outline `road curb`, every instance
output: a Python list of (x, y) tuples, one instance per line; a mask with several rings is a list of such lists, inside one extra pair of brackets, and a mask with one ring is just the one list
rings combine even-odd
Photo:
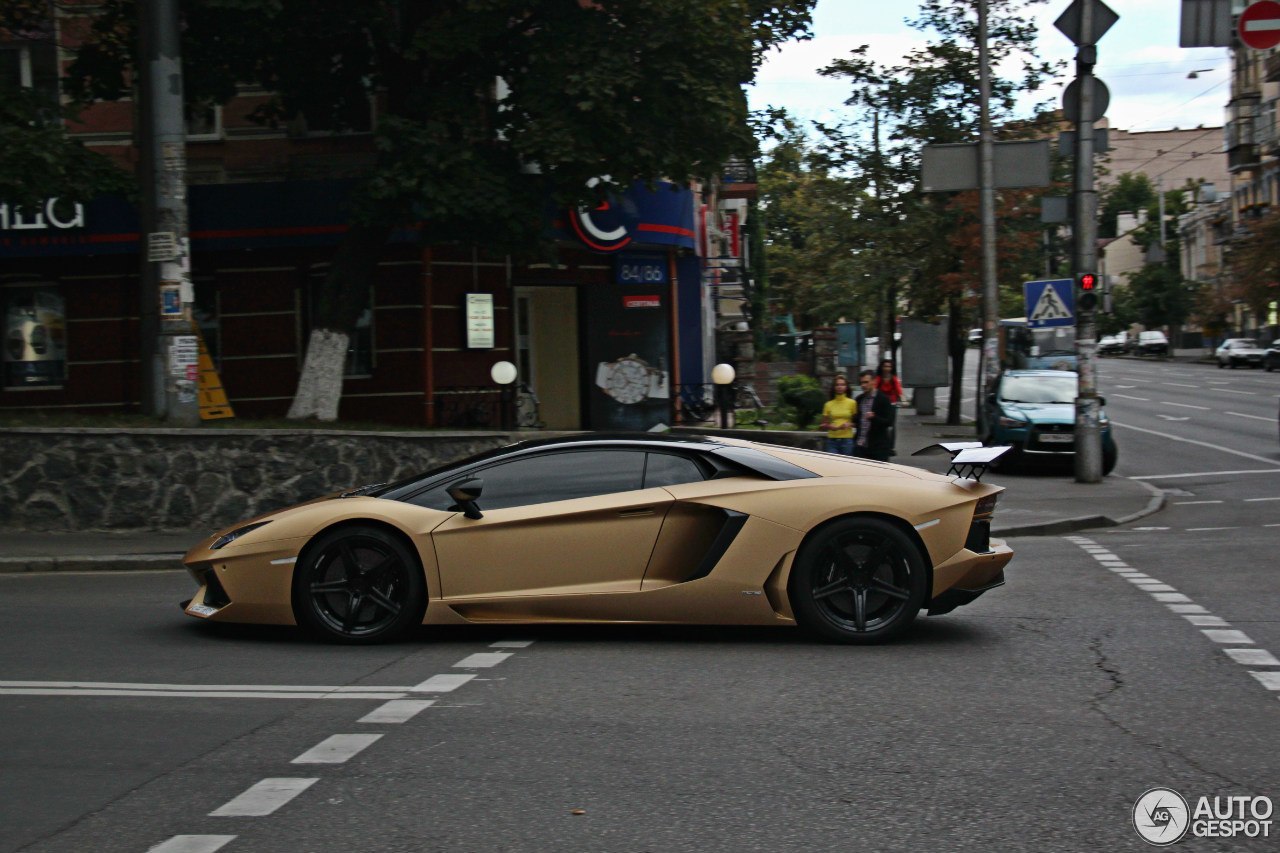
[(1147, 505), (1141, 510), (1116, 519), (1100, 515), (1079, 517), (991, 530), (992, 534), (1003, 537), (1022, 536), (1050, 536), (1083, 530), (1113, 527), (1129, 523), (1151, 515), (1163, 508), (1166, 498), (1162, 490), (1144, 481), (1134, 481), (1151, 493)]
[(95, 572), (176, 570), (182, 568), (183, 553), (166, 554), (128, 554), (124, 555), (0, 557), (0, 574), (44, 573), (55, 572)]

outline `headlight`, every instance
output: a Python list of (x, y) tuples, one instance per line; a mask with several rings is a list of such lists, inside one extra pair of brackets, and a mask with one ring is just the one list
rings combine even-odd
[(245, 525), (219, 537), (210, 547), (214, 550), (219, 549), (229, 544), (244, 535), (271, 522), (268, 520)]
[(1025, 419), (1010, 417), (1003, 413), (998, 419), (999, 426), (1009, 428), (1022, 428), (1029, 425), (1029, 421)]

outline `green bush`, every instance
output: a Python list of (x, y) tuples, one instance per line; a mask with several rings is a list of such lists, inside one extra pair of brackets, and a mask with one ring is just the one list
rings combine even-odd
[(792, 421), (801, 430), (807, 429), (821, 413), (827, 397), (820, 384), (815, 378), (805, 375), (782, 376), (776, 383), (779, 398), (788, 420)]

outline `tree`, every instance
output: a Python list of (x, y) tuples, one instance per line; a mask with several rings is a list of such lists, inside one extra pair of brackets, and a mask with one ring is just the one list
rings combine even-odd
[[(937, 39), (907, 55), (903, 64), (884, 68), (871, 61), (865, 45), (823, 71), (851, 81), (852, 93), (846, 104), (863, 107), (864, 119), (850, 128), (826, 128), (828, 150), (833, 158), (870, 178), (871, 192), (877, 203), (881, 238), (872, 248), (872, 267), (881, 272), (886, 319), (904, 302), (909, 313), (924, 317), (946, 312), (951, 319), (952, 394), (947, 423), (960, 423), (961, 378), (968, 322), (964, 322), (975, 301), (980, 267), (979, 241), (959, 235), (975, 224), (976, 198), (951, 202), (921, 193), (918, 187), (921, 149), (927, 144), (975, 141), (978, 135), (979, 109), (978, 25), (971, 0), (923, 0), (918, 18), (908, 23)], [(1048, 124), (1014, 121), (1015, 103), (1021, 92), (1036, 92), (1056, 68), (1035, 58), (1036, 25), (1025, 16), (1026, 9), (1044, 0), (989, 0), (990, 66), (996, 70), (1014, 69), (1008, 76), (991, 76), (991, 119), (1007, 139), (1046, 134)], [(1032, 193), (1003, 198), (1000, 256), (1008, 255), (1022, 271), (1027, 271), (1026, 236), (1040, 228)], [(1009, 286), (1024, 279), (1022, 274), (1000, 278)], [(888, 140), (881, 143), (881, 125)]]
[[(59, 106), (56, 87), (15, 88), (0, 81), (0, 152), (0, 202), (18, 206), (34, 206), (51, 197), (84, 197), (85, 193), (94, 194), (129, 191), (129, 176), (117, 168), (105, 157), (90, 151), (67, 135), (64, 121), (74, 120), (75, 106)], [(56, 62), (52, 4), (46, 0), (8, 0), (0, 6), (0, 43), (21, 43)]]
[[(729, 158), (754, 153), (742, 85), (752, 80), (765, 51), (786, 39), (806, 36), (812, 0), (708, 0), (695, 4), (671, 0), (463, 0), (354, 3), (343, 0), (191, 0), (184, 4), (183, 48), (186, 98), (193, 104), (226, 102), (241, 82), (257, 83), (276, 97), (257, 118), (268, 123), (304, 116), (309, 127), (343, 129), (367, 114), (370, 98), (376, 99), (375, 162), (360, 178), (353, 219), (321, 289), (318, 310), (291, 417), (335, 418), (347, 341), (382, 247), (394, 225), (414, 222), (426, 244), (475, 243), (475, 234), (486, 234), (486, 248), (501, 252), (528, 252), (543, 244), (546, 205), (580, 203), (638, 182), (714, 175)], [(134, 59), (136, 0), (108, 0), (71, 72), (87, 97), (119, 98)], [(604, 177), (591, 191), (587, 181)]]
[(1118, 237), (1118, 219), (1120, 214), (1126, 212), (1135, 213), (1146, 210), (1158, 201), (1156, 191), (1144, 173), (1122, 173), (1115, 182), (1102, 188), (1100, 194), (1100, 220), (1097, 234), (1101, 238)]
[(1193, 295), (1179, 271), (1165, 263), (1152, 263), (1145, 266), (1129, 277), (1130, 294), (1138, 321), (1148, 328), (1167, 326), (1179, 327), (1190, 314), (1193, 304)]
[(1229, 257), (1230, 272), (1233, 280), (1232, 289), (1235, 298), (1242, 299), (1256, 317), (1263, 321), (1271, 314), (1280, 298), (1280, 252), (1276, 251), (1280, 243), (1280, 212), (1273, 212), (1260, 219), (1246, 220), (1246, 235), (1235, 244)]

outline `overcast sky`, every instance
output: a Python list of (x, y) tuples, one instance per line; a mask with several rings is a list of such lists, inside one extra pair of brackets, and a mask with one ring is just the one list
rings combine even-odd
[[(1112, 92), (1107, 117), (1112, 127), (1132, 131), (1221, 126), (1229, 93), (1230, 63), (1227, 48), (1179, 48), (1179, 0), (1106, 0), (1107, 4), (1120, 18), (1098, 43), (1098, 61), (1095, 71)], [(848, 112), (841, 104), (848, 96), (847, 83), (820, 77), (817, 70), (860, 44), (871, 44), (873, 57), (883, 64), (899, 64), (907, 51), (925, 42), (925, 36), (903, 23), (919, 8), (910, 0), (819, 0), (814, 15), (814, 40), (790, 44), (769, 56), (749, 94), (752, 107), (781, 106), (803, 119), (832, 120)], [(1032, 8), (1040, 31), (1038, 46), (1042, 58), (1074, 60), (1075, 46), (1052, 24), (1070, 4), (1070, 0), (1053, 0)], [(1068, 78), (1055, 83), (1040, 99), (1059, 101)], [(1068, 64), (1067, 75), (1073, 74), (1074, 61)], [(1187, 79), (1192, 71), (1198, 72), (1196, 79)]]

